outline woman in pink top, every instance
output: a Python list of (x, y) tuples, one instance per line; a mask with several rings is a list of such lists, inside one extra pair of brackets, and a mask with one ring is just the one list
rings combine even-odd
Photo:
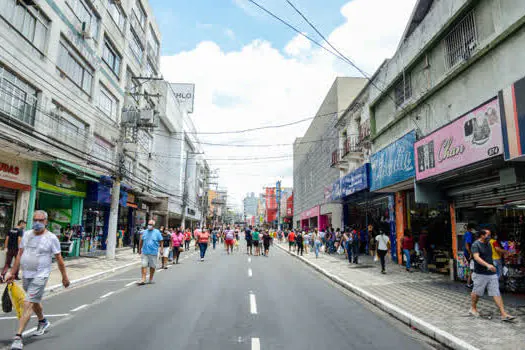
[(206, 229), (202, 229), (204, 230), (198, 232), (196, 238), (198, 245), (200, 249), (200, 253), (201, 261), (204, 261), (204, 257), (207, 249), (210, 236), (210, 232)]
[(183, 243), (185, 238), (185, 235), (181, 232), (183, 231), (178, 231), (173, 233), (172, 238), (173, 254), (175, 259), (174, 264), (178, 264), (179, 258), (182, 248)]

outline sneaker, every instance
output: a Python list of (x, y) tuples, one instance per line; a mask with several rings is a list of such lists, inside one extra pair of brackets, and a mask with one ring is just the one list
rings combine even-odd
[(472, 309), (469, 310), (469, 315), (473, 316), (474, 317), (478, 318), (480, 317), (480, 313), (477, 311), (475, 311)]
[(45, 322), (38, 322), (38, 326), (36, 331), (34, 333), (35, 336), (39, 336), (44, 335), (45, 331), (50, 327), (51, 323), (47, 320), (43, 321)]
[(204, 260), (204, 258), (201, 258), (200, 261), (203, 262)]
[(468, 289), (472, 289), (473, 288), (473, 284), (472, 283), (470, 284), (466, 284), (466, 286)]
[(21, 337), (19, 336), (15, 336), (15, 337), (12, 344), (10, 349), (15, 350), (19, 350), (23, 349), (23, 342)]

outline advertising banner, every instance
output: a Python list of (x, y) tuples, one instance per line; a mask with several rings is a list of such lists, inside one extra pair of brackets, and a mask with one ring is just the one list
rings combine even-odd
[(473, 163), (497, 156), (503, 153), (501, 124), (499, 103), (498, 99), (494, 99), (489, 102), (477, 108), (415, 143), (416, 180), (420, 180), (468, 165)]
[(40, 164), (38, 171), (38, 180), (37, 187), (40, 189), (61, 193), (72, 196), (82, 197), (86, 197), (87, 187), (86, 182), (75, 178), (71, 175), (64, 173), (59, 173), (53, 168), (41, 165)]
[(371, 191), (378, 190), (415, 177), (414, 152), (414, 144), (416, 140), (416, 134), (414, 130), (404, 136), (370, 157), (371, 167)]
[(319, 216), (320, 212), (320, 208), (319, 206), (315, 206), (315, 207), (309, 209), (305, 211), (300, 214), (300, 219), (302, 220), (310, 218)]
[(176, 99), (179, 103), (180, 107), (188, 113), (193, 113), (194, 109), (194, 98), (195, 84), (179, 83), (171, 83), (170, 85)]
[(367, 163), (360, 167), (336, 181), (333, 185), (332, 196), (332, 200), (337, 200), (345, 197), (355, 193), (369, 188), (369, 173), (370, 165), (371, 164)]

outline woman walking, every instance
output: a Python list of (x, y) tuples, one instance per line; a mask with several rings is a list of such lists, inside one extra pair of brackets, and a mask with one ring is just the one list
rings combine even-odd
[(188, 251), (190, 246), (191, 238), (191, 232), (189, 228), (185, 231), (184, 235), (185, 243), (185, 251)]
[(273, 238), (267, 230), (263, 235), (262, 240), (263, 241), (264, 253), (265, 256), (268, 257), (270, 244), (273, 239)]
[(344, 234), (343, 235), (342, 243), (344, 243), (344, 249), (345, 247), (347, 257), (350, 264), (352, 263), (352, 252), (353, 254), (352, 246), (353, 238), (352, 231), (350, 230), (345, 230)]
[(304, 239), (303, 235), (305, 234), (304, 230), (301, 234), (301, 232), (299, 232), (296, 238), (297, 250), (297, 254), (302, 256), (304, 251)]
[(234, 232), (228, 228), (225, 234), (225, 241), (227, 253), (229, 256), (230, 252), (233, 254), (234, 240)]
[(322, 245), (322, 241), (320, 235), (316, 230), (313, 235), (312, 239), (314, 243), (314, 246), (316, 258), (318, 258), (320, 249), (321, 249)]
[(401, 240), (401, 247), (402, 247), (405, 258), (406, 264), (406, 268), (407, 272), (411, 272), (410, 267), (411, 269), (411, 260), (410, 258), (411, 252), (414, 248), (414, 241), (410, 229), (405, 229), (404, 234), (404, 235)]
[(253, 245), (255, 248), (255, 256), (259, 256), (260, 254), (259, 237), (260, 235), (259, 230), (260, 229), (256, 228), (252, 231), (252, 240)]
[(303, 241), (304, 253), (307, 254), (308, 254), (308, 247), (310, 243), (310, 233), (308, 232), (306, 232), (303, 237)]
[(196, 245), (197, 247), (197, 242), (200, 250), (200, 262), (204, 261), (204, 259), (210, 237), (209, 231), (206, 229), (197, 232), (196, 237)]
[(384, 230), (380, 230), (380, 234), (375, 237), (375, 238), (377, 245), (377, 253), (379, 256), (381, 264), (381, 272), (382, 274), (386, 274), (385, 263), (385, 258), (390, 248), (390, 240), (388, 236), (382, 231)]
[(178, 264), (179, 262), (179, 257), (182, 250), (182, 245), (184, 241), (184, 234), (180, 231), (178, 231), (173, 233), (172, 238), (172, 245), (173, 257), (174, 259), (173, 264)]
[(167, 265), (170, 252), (172, 248), (172, 244), (171, 237), (168, 230), (164, 229), (162, 232), (162, 255), (161, 257), (162, 261), (162, 265), (161, 269), (168, 269)]

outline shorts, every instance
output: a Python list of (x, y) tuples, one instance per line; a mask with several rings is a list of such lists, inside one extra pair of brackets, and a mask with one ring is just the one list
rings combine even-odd
[(234, 244), (233, 240), (227, 240), (225, 241), (226, 245), (231, 246), (233, 246), (233, 242)]
[(23, 288), (26, 292), (26, 296), (25, 301), (32, 303), (40, 303), (43, 297), (45, 288), (49, 277), (37, 277), (35, 278), (23, 278)]
[(143, 268), (147, 268), (147, 267), (151, 268), (156, 269), (156, 264), (157, 256), (155, 255), (149, 255), (143, 254), (141, 258), (142, 266)]
[(294, 246), (295, 244), (295, 242), (293, 241), (289, 241), (289, 246), (290, 248)]
[(271, 243), (266, 243), (262, 244), (264, 245), (264, 250), (269, 250), (270, 244)]
[(258, 247), (259, 246), (259, 242), (257, 241), (253, 241), (253, 245), (254, 247)]
[(246, 241), (247, 247), (251, 247), (252, 245), (252, 241), (250, 240), (248, 240)]
[(165, 247), (163, 248), (163, 252), (162, 256), (165, 258), (168, 258), (169, 257), (170, 249), (169, 247)]
[(488, 296), (495, 297), (500, 296), (499, 283), (497, 274), (490, 275), (486, 275), (477, 273), (474, 273), (472, 277), (473, 283), (473, 288), (472, 292), (481, 298), (484, 294), (486, 288)]

